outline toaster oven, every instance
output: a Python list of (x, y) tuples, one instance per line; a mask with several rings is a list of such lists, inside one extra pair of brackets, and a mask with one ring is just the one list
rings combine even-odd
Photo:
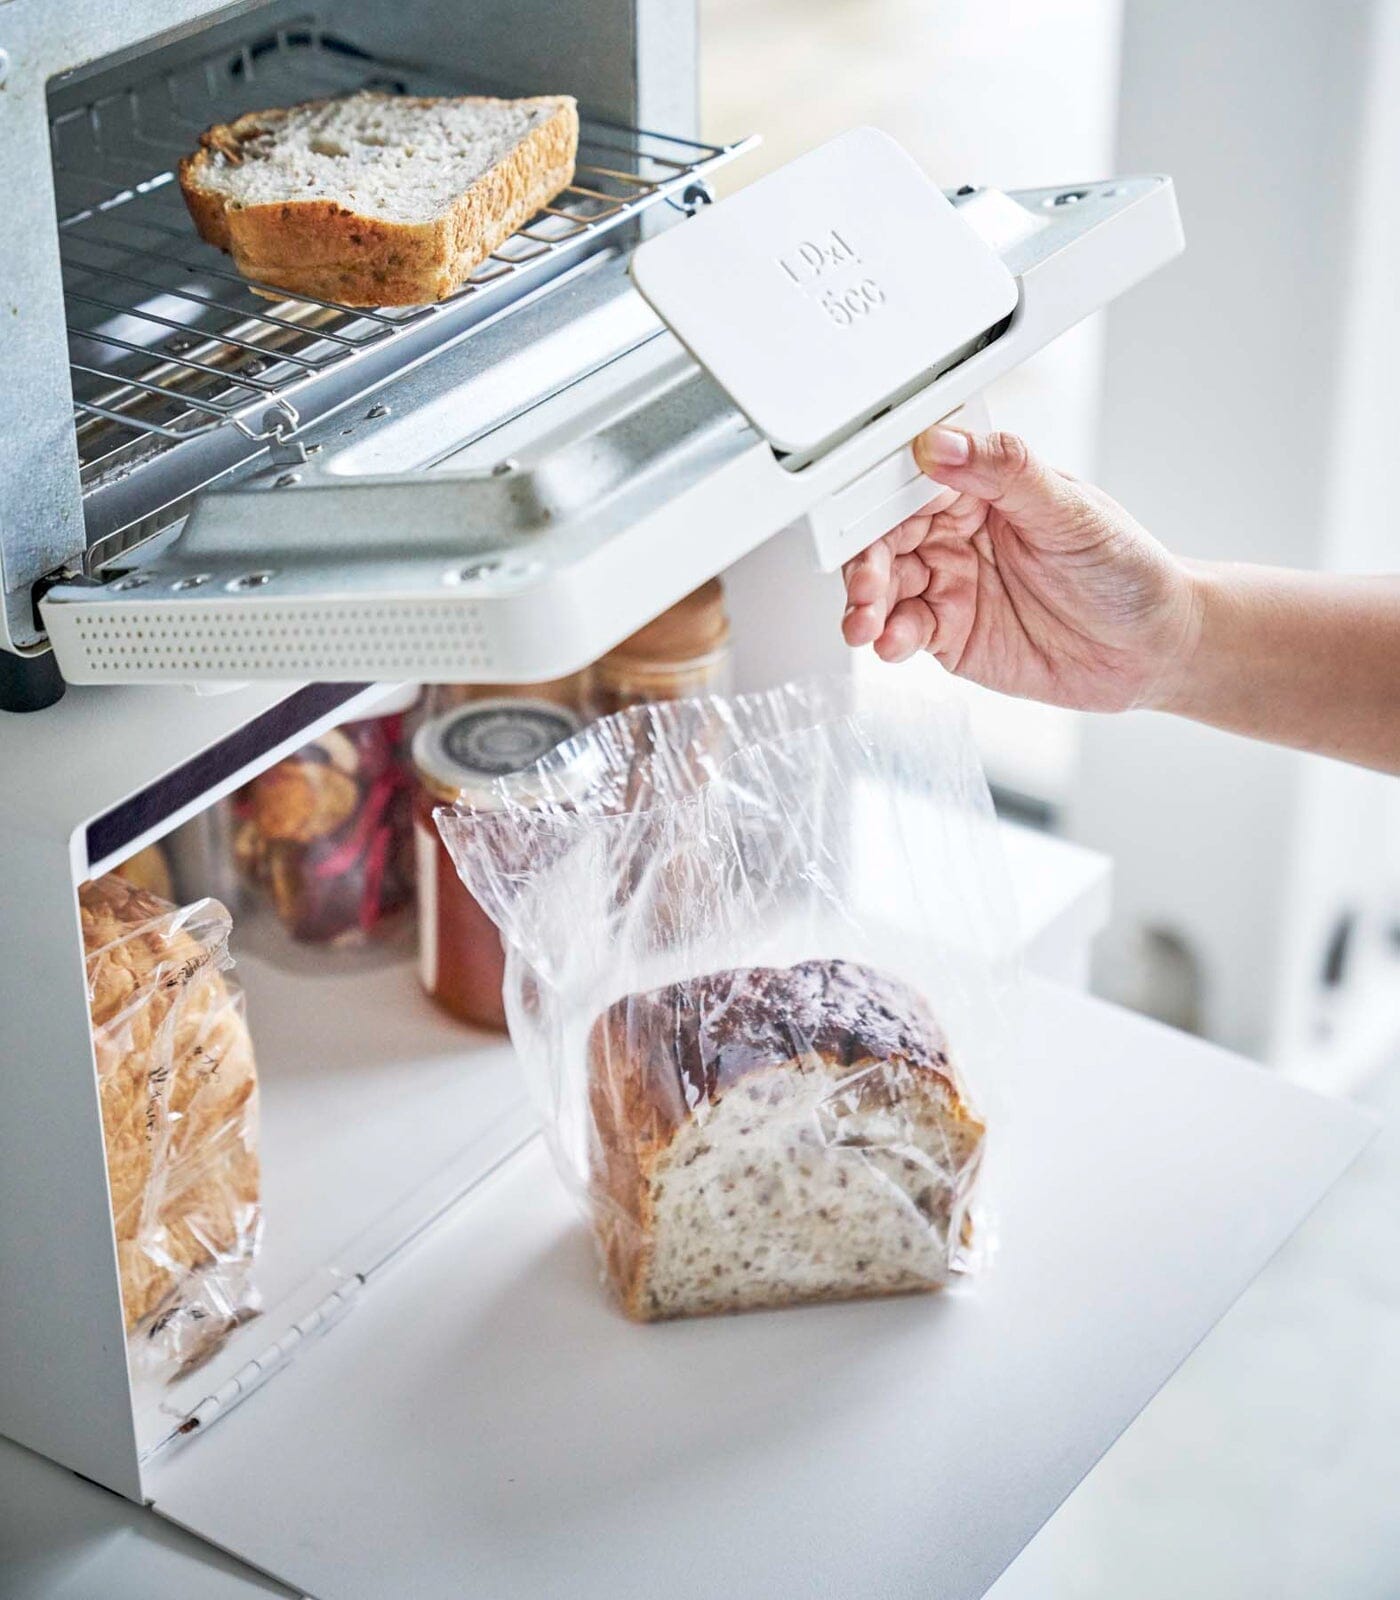
[[(3, 719), (0, 830), (7, 875), (0, 951), (0, 1430), (310, 1591), (328, 1595), (650, 1592), (646, 1549), (673, 1550), (676, 1593), (708, 1593), (698, 1563), (740, 1592), (815, 1591), (817, 1554), (833, 1592), (859, 1592), (881, 1540), (944, 1552), (942, 1593), (978, 1593), (1223, 1309), (1365, 1138), (1352, 1112), (1304, 1101), (1204, 1048), (1052, 985), (1032, 991), (1020, 1171), (1027, 1231), (982, 1305), (930, 1364), (927, 1322), (811, 1314), (641, 1335), (609, 1318), (543, 1161), (509, 1048), (418, 1010), (404, 963), (362, 967), (271, 959), (254, 920), (237, 941), (263, 1083), (268, 1235), (259, 1269), (265, 1308), (198, 1369), (154, 1390), (128, 1376), (77, 913), (76, 889), (404, 681), (530, 683), (577, 670), (714, 574), (725, 574), (742, 689), (840, 662), (838, 565), (929, 498), (907, 441), (1176, 253), (1182, 241), (1170, 181), (1149, 175), (1013, 193), (968, 186), (941, 197), (867, 129), (714, 206), (710, 176), (747, 147), (706, 142), (697, 131), (695, 17), (678, 0), (126, 0), (0, 0), (0, 168), (8, 195), (0, 388), (18, 398), (0, 465), (4, 702), (38, 714)], [(574, 183), (440, 305), (380, 311), (256, 292), (188, 224), (172, 166), (212, 121), (368, 85), (412, 92), (573, 92), (584, 120)], [(1011, 836), (1032, 965), (1077, 980), (1107, 892), (1104, 865), (1065, 846)], [(1090, 1225), (1095, 1207), (1054, 1175), (1107, 1160), (1122, 1183), (1150, 1168), (1192, 1196), (1167, 1218), (1141, 1186), (1116, 1220), (1189, 1277), (1202, 1230), (1226, 1239), (1180, 1294), (1153, 1278), (1106, 1345), (1124, 1235)], [(834, 1404), (816, 1431), (793, 1425), (807, 1379), (847, 1366), (873, 1410)], [(1152, 1110), (1172, 1083), (1217, 1083), (1217, 1122)], [(1067, 1297), (1049, 1277), (1057, 1228), (1082, 1230), (1089, 1263)], [(1114, 1124), (1106, 1157), (1072, 1112), (1080, 1094), (1102, 1094)], [(980, 1437), (1021, 1441), (1022, 1480), (1009, 1496)], [(869, 1536), (831, 1541), (856, 1491)], [(910, 292), (910, 251), (923, 240), (929, 304)], [(884, 295), (873, 335), (856, 322), (867, 283)], [(1231, 1166), (1231, 1129), (1251, 1123), (1250, 1161)], [(969, 1542), (962, 1506), (998, 1503)], [(798, 281), (859, 256), (857, 277)], [(910, 1418), (944, 1416), (949, 1450)], [(716, 1548), (720, 1516), (742, 1531)]]
[[(1148, 177), (1030, 192), (958, 191), (951, 243), (967, 237), (984, 260), (940, 251), (929, 293), (892, 298), (876, 319), (897, 352), (874, 405), (801, 453), (764, 434), (752, 391), (828, 389), (835, 413), (846, 403), (811, 305), (794, 295), (788, 315), (814, 342), (810, 370), (774, 345), (759, 282), (738, 277), (753, 218), (715, 241), (731, 268), (722, 298), (706, 301), (695, 271), (654, 307), (636, 291), (627, 264), (638, 241), (707, 206), (710, 174), (743, 153), (696, 137), (694, 19), (678, 5), (414, 4), (393, 11), (359, 0), (324, 5), (79, 7), (85, 26), (59, 25), (51, 9), (13, 0), (6, 14), (11, 65), (0, 112), (11, 195), (11, 314), (0, 382), (26, 400), (2, 466), (4, 634), (13, 699), (41, 675), (81, 683), (474, 677), (531, 682), (575, 669), (781, 529), (802, 524), (827, 567), (895, 521), (921, 481), (903, 450), (910, 437), (1171, 256), (1181, 243), (1170, 182)], [(205, 126), (250, 109), (371, 87), (431, 92), (479, 88), (529, 92), (563, 82), (578, 93), (585, 117), (573, 185), (440, 305), (373, 311), (260, 294), (190, 227), (171, 168)], [(776, 190), (765, 207), (775, 257), (839, 223), (863, 195), (869, 165), (848, 161)], [(919, 307), (966, 305), (982, 269), (1013, 281), (1005, 312), (946, 349)], [(905, 187), (858, 243), (893, 270), (925, 206)], [(715, 377), (695, 328), (739, 325), (753, 346), (749, 372)], [(874, 333), (856, 327), (846, 340), (868, 367)], [(137, 46), (142, 26), (165, 34)]]

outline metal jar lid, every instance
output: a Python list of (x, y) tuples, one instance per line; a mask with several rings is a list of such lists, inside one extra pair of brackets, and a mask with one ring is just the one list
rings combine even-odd
[(423, 784), (445, 801), (465, 800), (477, 806), (501, 803), (495, 792), (498, 781), (528, 768), (557, 745), (576, 734), (583, 725), (573, 713), (553, 703), (526, 699), (500, 698), (467, 703), (425, 723), (414, 736), (412, 758)]

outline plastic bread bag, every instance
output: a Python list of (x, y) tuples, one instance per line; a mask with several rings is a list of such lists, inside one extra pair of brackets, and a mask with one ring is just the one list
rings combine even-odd
[(126, 1329), (134, 1374), (169, 1377), (200, 1363), (255, 1306), (250, 1273), (261, 1233), (257, 1147), (257, 1080), (241, 995), (228, 974), (230, 918), (222, 905), (209, 899), (178, 908), (114, 875), (83, 884), (79, 894), (90, 1012)]
[(498, 924), (506, 944), (506, 1016), (558, 1167), (591, 1216), (607, 1276), (626, 1313), (641, 1320), (940, 1287), (973, 1266), (989, 1230), (975, 1206), (996, 1063), (1007, 1046), (1015, 970), (1014, 919), (993, 811), (962, 708), (948, 693), (873, 692), (836, 680), (727, 700), (702, 699), (639, 707), (602, 720), (499, 788), (492, 811), (440, 810), (437, 823), (467, 886)]

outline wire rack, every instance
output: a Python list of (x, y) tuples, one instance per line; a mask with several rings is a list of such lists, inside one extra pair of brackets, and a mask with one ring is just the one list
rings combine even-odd
[(333, 377), (343, 380), (373, 351), (393, 364), (395, 349), (406, 359), (450, 336), (579, 259), (644, 208), (660, 201), (695, 201), (701, 173), (738, 150), (594, 122), (584, 122), (574, 182), (479, 267), (455, 295), (435, 305), (367, 310), (287, 294), (241, 278), (226, 255), (199, 239), (186, 212), (173, 168), (206, 126), (254, 109), (372, 88), (393, 92), (462, 93), (424, 71), (379, 61), (307, 19), (63, 112), (51, 124), (76, 429), (85, 492), (125, 479), (154, 458), (195, 454), (192, 444), (219, 434), (225, 464), (232, 444), (247, 454), (295, 431)]

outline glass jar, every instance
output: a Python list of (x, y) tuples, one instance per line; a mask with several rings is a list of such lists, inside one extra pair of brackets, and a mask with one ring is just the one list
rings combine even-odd
[(555, 703), (515, 698), (499, 698), (470, 702), (422, 724), (412, 744), (417, 787), (413, 805), (419, 929), (419, 977), (425, 992), (453, 1016), (479, 1027), (503, 1031), (506, 1026), (502, 995), (504, 949), (495, 925), (459, 877), (432, 818), (438, 805), (461, 803), (480, 809), (496, 804), (495, 781), (530, 765), (581, 728), (579, 717)]
[(587, 676), (580, 672), (558, 679), (527, 684), (439, 683), (425, 686), (422, 711), (424, 720), (441, 715), (457, 707), (486, 700), (526, 700), (554, 705), (576, 714), (583, 714)]
[(386, 714), (350, 722), (328, 731), (258, 776), (240, 793), (234, 848), (243, 876), (262, 890), (292, 937), (302, 942), (338, 945), (366, 942), (390, 931), (413, 901), (412, 773), (408, 757), (408, 714), (418, 694), (415, 688)]
[(237, 913), (245, 886), (237, 869), (234, 843), (236, 826), (235, 810), (231, 799), (226, 797), (205, 808), (176, 829), (163, 841), (171, 875), (176, 903), (184, 905), (206, 896), (219, 900), (230, 912)]
[(591, 716), (604, 716), (636, 704), (686, 698), (691, 696), (728, 693), (731, 686), (730, 630), (721, 582), (716, 577), (657, 617), (598, 660), (590, 671), (586, 706)]

